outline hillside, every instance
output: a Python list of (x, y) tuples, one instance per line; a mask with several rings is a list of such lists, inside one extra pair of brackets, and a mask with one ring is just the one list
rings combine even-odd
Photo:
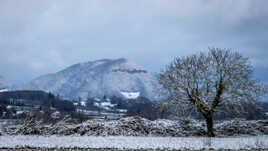
[(57, 97), (50, 93), (48, 93), (41, 91), (10, 91), (6, 92), (1, 92), (0, 95), (0, 105), (8, 106), (12, 107), (12, 106), (16, 107), (16, 108), (20, 106), (22, 112), (24, 107), (28, 107), (32, 109), (37, 106), (40, 107), (40, 110), (50, 110), (51, 107), (56, 109), (60, 111), (64, 111), (69, 112), (75, 111), (75, 108), (73, 104), (69, 101), (63, 100)]
[(25, 90), (41, 90), (55, 94), (57, 94), (64, 98), (72, 99), (83, 98), (81, 99), (94, 98), (102, 98), (106, 96), (110, 97), (115, 96), (121, 97), (129, 99), (134, 99), (140, 96), (146, 97), (152, 100), (156, 96), (154, 92), (156, 87), (158, 87), (158, 83), (155, 75), (141, 67), (125, 59), (118, 59), (114, 60), (108, 59), (99, 60), (90, 62), (76, 64), (56, 73), (49, 74), (41, 76), (33, 80), (29, 83), (19, 87), (16, 89)]

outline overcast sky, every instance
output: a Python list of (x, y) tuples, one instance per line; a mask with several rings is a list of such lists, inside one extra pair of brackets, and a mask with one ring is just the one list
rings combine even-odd
[(189, 55), (201, 51), (206, 51), (208, 47), (232, 48), (234, 50), (239, 51), (245, 56), (250, 58), (257, 71), (256, 76), (268, 82), (268, 0), (78, 0), (68, 0), (64, 1), (50, 0), (28, 0), (24, 1), (0, 0), (0, 74), (7, 78), (13, 82), (18, 83), (26, 82), (43, 74), (55, 72), (73, 64), (80, 62), (91, 61), (104, 58), (126, 58), (140, 65), (153, 72), (157, 72), (175, 57)]

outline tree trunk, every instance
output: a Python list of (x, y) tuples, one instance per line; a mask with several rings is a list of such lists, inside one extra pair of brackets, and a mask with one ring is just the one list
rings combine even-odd
[(213, 121), (212, 116), (208, 116), (206, 119), (207, 129), (207, 133), (208, 137), (215, 137), (214, 131), (213, 128)]

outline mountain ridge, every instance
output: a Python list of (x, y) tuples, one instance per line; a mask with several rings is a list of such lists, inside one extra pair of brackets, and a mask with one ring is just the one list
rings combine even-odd
[(73, 99), (79, 98), (86, 99), (90, 97), (102, 98), (102, 97), (106, 96), (110, 97), (115, 96), (123, 97), (127, 96), (121, 92), (138, 93), (144, 97), (151, 99), (155, 99), (154, 89), (158, 86), (157, 77), (142, 67), (136, 64), (131, 62), (124, 58), (120, 58), (118, 59), (102, 59), (94, 61), (90, 61), (82, 63), (78, 63), (70, 66), (60, 71), (40, 76), (34, 79), (28, 83), (17, 88), (21, 90), (41, 90), (58, 94), (64, 98)]

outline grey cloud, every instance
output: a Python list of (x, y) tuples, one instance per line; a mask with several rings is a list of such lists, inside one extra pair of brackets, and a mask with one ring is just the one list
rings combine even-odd
[(232, 48), (239, 51), (246, 56), (250, 57), (256, 68), (260, 70), (265, 69), (268, 65), (266, 59), (268, 55), (266, 38), (268, 34), (266, 28), (268, 24), (266, 20), (268, 16), (268, 1), (264, 0), (227, 0), (223, 1), (205, 0), (145, 0), (130, 1), (122, 0), (115, 1), (105, 0), (98, 0), (78, 1), (68, 0), (63, 2), (50, 0), (42, 1), (28, 0), (30, 1), (0, 1), (0, 74), (9, 76), (12, 81), (26, 81), (45, 73), (54, 72), (75, 63), (103, 58), (114, 58), (125, 57), (153, 71), (157, 72), (174, 57), (188, 55), (202, 50), (206, 51), (209, 46), (228, 48)]

